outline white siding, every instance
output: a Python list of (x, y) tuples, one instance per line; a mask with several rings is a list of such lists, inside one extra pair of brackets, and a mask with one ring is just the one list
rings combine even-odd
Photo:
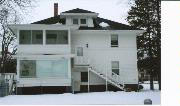
[(18, 55), (23, 54), (70, 54), (70, 45), (19, 45), (18, 48)]
[[(124, 82), (124, 83), (129, 84), (137, 84), (138, 82), (137, 61), (136, 39), (136, 37), (135, 33), (131, 33), (127, 31), (121, 31), (123, 32), (117, 31), (90, 31), (74, 31), (76, 32), (72, 32), (72, 42), (71, 40), (72, 46), (72, 52), (75, 53), (75, 48), (78, 47), (84, 47), (84, 57), (85, 57), (89, 58), (90, 62), (90, 66), (91, 64), (97, 70), (103, 72), (101, 73), (105, 73), (107, 69), (109, 77), (111, 74), (111, 61), (119, 61), (120, 65), (119, 64), (120, 70), (120, 75)], [(118, 34), (119, 47), (118, 48), (116, 47), (112, 48), (111, 45), (111, 40), (110, 38), (111, 34)], [(89, 47), (87, 49), (86, 45), (87, 43)]]

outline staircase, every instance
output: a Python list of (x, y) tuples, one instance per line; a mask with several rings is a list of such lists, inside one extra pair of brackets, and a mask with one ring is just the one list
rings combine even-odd
[(112, 85), (122, 90), (124, 90), (124, 85), (125, 84), (121, 83), (120, 78), (120, 76), (115, 73), (112, 72), (112, 76), (114, 77), (110, 77), (102, 73), (95, 70), (91, 67), (89, 67), (88, 70), (89, 71), (97, 75), (101, 78), (105, 80), (111, 84)]
[[(95, 74), (109, 83), (114, 86), (122, 90), (124, 90), (124, 86), (123, 81), (120, 76), (113, 72), (112, 71), (109, 77), (109, 74), (107, 74), (108, 71), (106, 67), (102, 66), (100, 68), (101, 70), (106, 71), (106, 74), (105, 74), (102, 72), (98, 71), (97, 66), (99, 66), (101, 65), (94, 64), (92, 60), (91, 62), (87, 57), (77, 57), (79, 58), (75, 58), (75, 63), (78, 63), (78, 66), (77, 64), (74, 66), (79, 67), (88, 67), (88, 71), (93, 73)], [(97, 68), (94, 68), (95, 67)]]

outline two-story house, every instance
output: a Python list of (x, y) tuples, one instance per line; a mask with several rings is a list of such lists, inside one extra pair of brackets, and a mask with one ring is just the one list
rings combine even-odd
[(144, 31), (139, 29), (123, 24), (102, 18), (98, 17), (98, 13), (93, 12), (77, 8), (69, 11), (62, 12), (58, 16), (58, 5), (56, 2), (54, 5), (54, 17), (52, 17), (29, 24), (19, 24), (9, 25), (16, 35), (18, 42), (18, 51), (16, 56), (17, 60), (17, 90), (18, 94), (27, 94), (50, 93), (75, 92), (98, 91), (102, 91), (111, 90), (115, 91), (119, 90), (123, 90), (127, 88), (134, 90), (138, 90), (138, 82), (137, 57), (136, 36), (142, 33)]

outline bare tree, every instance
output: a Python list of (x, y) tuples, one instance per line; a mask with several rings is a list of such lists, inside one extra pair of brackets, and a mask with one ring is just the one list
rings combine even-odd
[[(16, 43), (16, 39), (15, 35), (8, 26), (10, 24), (16, 24), (20, 23), (22, 19), (24, 14), (26, 14), (28, 8), (32, 8), (33, 7), (33, 3), (35, 3), (35, 0), (0, 0), (0, 35), (1, 49), (0, 67), (0, 73), (2, 73), (2, 77), (6, 71), (7, 65), (12, 58), (12, 54), (16, 54), (17, 48)], [(3, 76), (2, 79), (4, 79)]]

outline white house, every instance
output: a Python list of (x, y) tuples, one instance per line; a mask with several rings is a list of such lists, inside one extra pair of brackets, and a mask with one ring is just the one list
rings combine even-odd
[(9, 25), (16, 35), (18, 40), (18, 51), (16, 56), (17, 60), (17, 90), (18, 94), (27, 94), (50, 93), (75, 92), (100, 91), (113, 90), (111, 91), (123, 90), (128, 88), (136, 91), (138, 87), (137, 54), (136, 37), (144, 31), (124, 24), (123, 24), (109, 20), (98, 17), (98, 13), (93, 12), (77, 8), (75, 9), (63, 12), (58, 15), (58, 11), (57, 9), (58, 5), (56, 2), (54, 5), (54, 16), (40, 21), (29, 24), (21, 24)]

